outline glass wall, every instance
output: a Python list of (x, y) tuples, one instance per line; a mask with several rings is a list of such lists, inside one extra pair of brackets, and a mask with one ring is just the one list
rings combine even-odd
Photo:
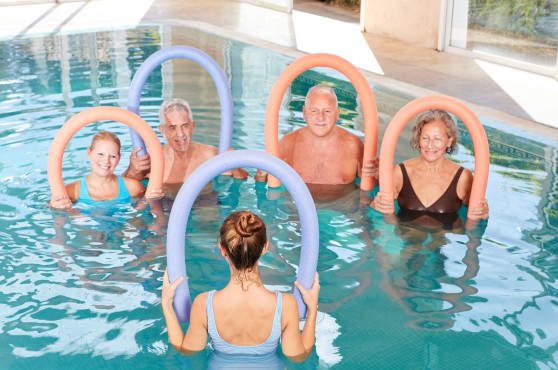
[(489, 58), (499, 58), (520, 64), (525, 64), (526, 68), (535, 70), (558, 78), (557, 70), (558, 48), (558, 0), (449, 0), (451, 29), (449, 40), (449, 47), (462, 49), (485, 55)]

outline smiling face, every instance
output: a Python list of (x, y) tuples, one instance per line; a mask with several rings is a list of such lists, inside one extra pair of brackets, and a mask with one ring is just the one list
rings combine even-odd
[(428, 123), (423, 126), (418, 137), (421, 156), (428, 161), (435, 161), (445, 156), (446, 151), (452, 146), (453, 138), (448, 137), (448, 131), (446, 125), (440, 120), (436, 120)]
[(335, 96), (330, 92), (326, 90), (314, 90), (308, 94), (303, 110), (303, 116), (310, 130), (315, 136), (322, 137), (327, 136), (334, 128), (339, 117), (339, 110)]
[(107, 176), (113, 174), (120, 159), (120, 146), (116, 143), (110, 140), (101, 139), (94, 141), (91, 147), (87, 149), (87, 156), (91, 166), (91, 173), (100, 176)]
[(175, 110), (167, 112), (165, 125), (160, 125), (159, 127), (163, 135), (172, 149), (179, 153), (183, 153), (187, 151), (190, 145), (194, 126), (194, 122), (190, 120), (188, 113), (183, 110)]

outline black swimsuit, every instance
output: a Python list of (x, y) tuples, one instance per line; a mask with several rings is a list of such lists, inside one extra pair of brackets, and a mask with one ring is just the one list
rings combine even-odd
[(464, 168), (460, 167), (446, 190), (439, 199), (432, 203), (429, 207), (425, 207), (418, 198), (411, 183), (404, 165), (401, 162), (400, 166), (403, 177), (403, 184), (397, 199), (401, 209), (436, 213), (455, 213), (462, 207), (462, 201), (457, 194), (457, 183)]

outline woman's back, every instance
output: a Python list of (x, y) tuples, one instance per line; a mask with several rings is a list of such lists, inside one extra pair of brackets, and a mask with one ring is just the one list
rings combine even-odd
[(277, 349), (281, 339), (283, 355), (292, 361), (298, 362), (303, 361), (308, 357), (314, 345), (318, 298), (320, 287), (317, 273), (315, 274), (312, 288), (308, 290), (295, 280), (295, 287), (298, 288), (307, 307), (308, 313), (302, 334), (299, 328), (299, 314), (296, 300), (293, 295), (271, 292), (264, 288), (258, 269), (259, 258), (267, 251), (268, 246), (265, 225), (259, 217), (248, 211), (237, 211), (228, 216), (221, 227), (218, 245), (219, 251), (228, 263), (231, 274), (229, 282), (223, 290), (203, 293), (195, 297), (190, 314), (190, 325), (185, 335), (172, 306), (176, 289), (183, 281), (185, 277), (180, 277), (171, 284), (166, 270), (163, 280), (162, 305), (171, 344), (180, 351), (186, 354), (191, 354), (203, 350), (207, 344), (207, 337), (211, 337), (214, 357), (240, 362), (251, 362), (250, 367), (256, 362), (267, 369), (271, 358), (278, 358)]
[(209, 291), (206, 298), (208, 322), (208, 332), (212, 340), (213, 349), (220, 354), (233, 356), (242, 355), (266, 357), (275, 353), (282, 333), (281, 319), (282, 307), (282, 294), (268, 291), (262, 287), (253, 286), (239, 293), (238, 289), (228, 287), (220, 291)]

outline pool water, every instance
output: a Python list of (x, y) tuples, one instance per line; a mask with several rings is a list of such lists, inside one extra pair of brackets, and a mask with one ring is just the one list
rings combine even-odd
[[(127, 89), (136, 70), (151, 53), (172, 45), (189, 45), (205, 51), (222, 66), (231, 86), (235, 110), (233, 145), (237, 148), (264, 150), (264, 117), (268, 94), (278, 76), (293, 59), (270, 51), (184, 27), (147, 24), (132, 30), (51, 36), (0, 41), (0, 197), (0, 367), (8, 369), (205, 368), (210, 351), (188, 358), (169, 348), (165, 324), (159, 304), (162, 275), (165, 268), (166, 223), (173, 201), (102, 208), (76, 207), (75, 212), (51, 211), (47, 204), (50, 197), (46, 173), (46, 160), (51, 142), (59, 127), (74, 114), (94, 105), (126, 107)], [(320, 252), (318, 266), (322, 288), (315, 351), (303, 365), (285, 362), (286, 368), (393, 369), (558, 368), (558, 260), (558, 137), (541, 137), (480, 116), (488, 134), (491, 151), (491, 167), (487, 195), (491, 208), (491, 219), (468, 232), (458, 222), (449, 228), (388, 222), (367, 206), (366, 196), (354, 187), (339, 188), (336, 199), (314, 188), (320, 224)], [(192, 295), (227, 284), (229, 269), (215, 247), (218, 226), (231, 210), (254, 209), (267, 223), (272, 246), (261, 262), (264, 283), (271, 289), (291, 291), (300, 252), (300, 227), (296, 208), (287, 192), (270, 191), (265, 185), (220, 176), (211, 183), (214, 190), (198, 198), (188, 224), (186, 257)], [(141, 102), (141, 116), (156, 127), (157, 109), (163, 98), (181, 97), (191, 102), (196, 120), (195, 141), (218, 145), (220, 118), (219, 100), (213, 83), (203, 68), (188, 60), (173, 60), (156, 69), (145, 85)], [(280, 114), (281, 134), (303, 125), (300, 109), (307, 88), (318, 81), (335, 83), (342, 109), (341, 124), (354, 132), (362, 133), (362, 116), (351, 85), (337, 72), (321, 68), (305, 73), (293, 83)], [(68, 146), (63, 163), (65, 181), (73, 181), (88, 173), (85, 151), (94, 132), (102, 128), (116, 132), (124, 143), (118, 173), (126, 168), (132, 147), (126, 125), (101, 121), (81, 129)], [(381, 136), (392, 116), (413, 96), (372, 84), (378, 103)], [(472, 170), (474, 161), (471, 139), (461, 125), (461, 142), (455, 160)], [(405, 130), (397, 148), (397, 161), (412, 157)]]

